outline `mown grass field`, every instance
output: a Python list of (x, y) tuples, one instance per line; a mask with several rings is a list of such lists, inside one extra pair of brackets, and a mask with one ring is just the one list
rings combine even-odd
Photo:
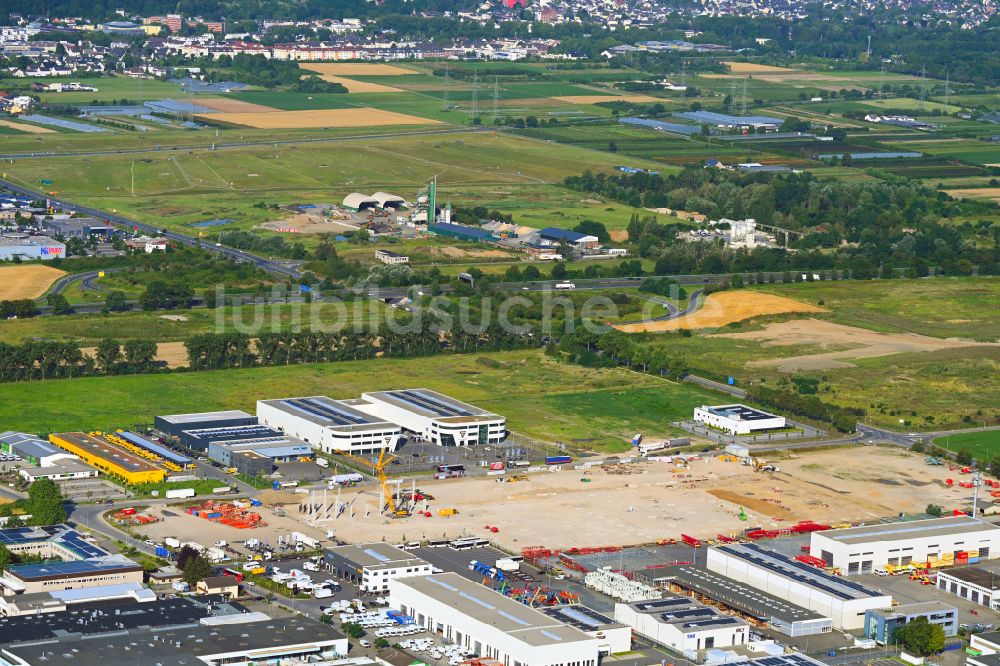
[(958, 451), (967, 448), (977, 460), (989, 460), (1000, 454), (1000, 430), (985, 430), (980, 432), (963, 433), (935, 438), (933, 444), (951, 451)]
[(548, 441), (578, 442), (587, 447), (623, 451), (637, 430), (652, 436), (669, 433), (668, 422), (689, 414), (695, 405), (720, 400), (719, 396), (687, 384), (677, 384), (623, 370), (596, 370), (562, 364), (545, 357), (540, 350), (476, 355), (384, 360), (164, 375), (125, 376), (0, 385), (0, 419), (7, 428), (31, 432), (100, 429), (151, 421), (156, 414), (236, 408), (253, 410), (257, 399), (291, 395), (322, 394), (337, 398), (356, 397), (360, 392), (410, 386), (432, 388), (506, 416), (510, 430)]
[[(136, 79), (121, 77), (85, 77), (75, 76), (63, 79), (54, 79), (58, 81), (72, 81), (98, 88), (97, 92), (89, 91), (81, 91), (30, 93), (38, 95), (44, 104), (90, 105), (94, 100), (107, 103), (114, 100), (147, 101), (175, 97), (182, 94), (180, 85), (164, 81)], [(0, 89), (9, 91), (16, 90), (30, 90), (31, 79), (0, 79)]]
[[(20, 160), (6, 167), (7, 178), (35, 187), (42, 178), (54, 181), (51, 187), (65, 197), (106, 209), (112, 209), (189, 234), (198, 230), (188, 225), (208, 219), (230, 218), (234, 228), (248, 228), (281, 215), (253, 204), (338, 203), (351, 191), (389, 191), (410, 198), (436, 175), (439, 182), (439, 196), (465, 206), (516, 193), (520, 187), (543, 188), (586, 169), (609, 169), (621, 159), (611, 153), (511, 136), (471, 131), (452, 135), (408, 136), (345, 141), (330, 145), (316, 144), (191, 152), (174, 151), (135, 155), (115, 155), (47, 160)], [(228, 227), (214, 227), (203, 230), (209, 237)], [(652, 162), (633, 159), (632, 164), (653, 168)], [(521, 204), (537, 205), (537, 200), (521, 199)], [(627, 224), (629, 213), (624, 213), (620, 226)], [(574, 225), (580, 216), (569, 216)]]

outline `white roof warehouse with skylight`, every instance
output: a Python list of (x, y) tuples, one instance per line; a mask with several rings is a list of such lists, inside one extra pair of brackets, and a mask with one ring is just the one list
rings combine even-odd
[(511, 666), (597, 666), (600, 652), (600, 640), (578, 629), (454, 573), (391, 580), (389, 590), (392, 607), (415, 619), (417, 625), (439, 633), (446, 639), (487, 658), (495, 659)]
[(734, 435), (746, 435), (754, 432), (784, 428), (786, 424), (786, 418), (776, 415), (741, 404), (729, 404), (714, 406), (703, 405), (694, 409), (693, 420)]
[(336, 400), (323, 396), (311, 396), (257, 401), (257, 417), (261, 423), (281, 430), (287, 435), (294, 436), (327, 453), (344, 452), (355, 454), (372, 454), (383, 450), (394, 451), (401, 432), (400, 427), (393, 422), (359, 410), (356, 406), (360, 400)]
[(430, 442), (445, 446), (465, 446), (497, 444), (506, 438), (506, 422), (504, 417), (428, 389), (418, 388), (366, 393), (353, 405), (359, 410), (398, 425)]
[(838, 567), (843, 574), (871, 573), (873, 569), (888, 564), (901, 565), (926, 562), (928, 558), (964, 552), (971, 558), (987, 559), (1000, 556), (1000, 526), (968, 516), (953, 516), (941, 518), (864, 526), (815, 532), (811, 534), (810, 552), (832, 566)]
[(428, 575), (432, 573), (432, 565), (426, 561), (390, 544), (378, 543), (347, 545), (327, 549), (326, 559), (334, 573), (340, 578), (358, 584), (362, 592), (383, 592), (389, 590), (389, 581), (398, 578)]

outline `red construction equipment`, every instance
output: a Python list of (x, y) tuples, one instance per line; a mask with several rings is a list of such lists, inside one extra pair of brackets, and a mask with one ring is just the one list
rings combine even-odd
[(970, 467), (962, 467), (960, 471), (961, 474), (971, 474), (972, 471)]
[(694, 548), (699, 548), (702, 546), (702, 542), (698, 539), (691, 536), (685, 534), (681, 534), (681, 538), (683, 543), (690, 546)]
[(728, 536), (719, 533), (716, 538), (720, 543), (727, 544), (734, 543), (736, 540)]
[(954, 480), (950, 478), (946, 478), (945, 482), (948, 487), (952, 487), (954, 484)]
[(824, 560), (810, 555), (798, 555), (794, 557), (795, 560), (814, 567), (823, 568), (827, 566)]
[(960, 488), (970, 489), (974, 488), (974, 484), (971, 482), (961, 482), (958, 484)]

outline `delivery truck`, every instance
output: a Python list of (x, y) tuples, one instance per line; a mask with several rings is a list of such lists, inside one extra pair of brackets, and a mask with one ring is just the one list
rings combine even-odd
[(170, 489), (166, 490), (165, 495), (166, 499), (173, 499), (190, 498), (195, 496), (196, 492), (194, 488), (179, 488), (175, 489)]

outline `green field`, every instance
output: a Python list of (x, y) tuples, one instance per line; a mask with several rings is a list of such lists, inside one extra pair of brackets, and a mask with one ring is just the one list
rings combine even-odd
[(670, 433), (669, 422), (690, 414), (694, 406), (720, 400), (719, 396), (687, 384), (678, 384), (624, 370), (596, 370), (558, 363), (537, 350), (480, 355), (444, 356), (415, 359), (393, 359), (212, 372), (125, 376), (0, 385), (0, 419), (6, 428), (40, 433), (64, 430), (110, 429), (139, 422), (151, 423), (155, 414), (222, 409), (254, 409), (256, 399), (320, 393), (336, 398), (356, 397), (360, 392), (414, 386), (431, 388), (507, 416), (509, 429), (531, 437), (606, 450), (626, 450), (635, 431), (654, 436)]
[(991, 460), (1000, 453), (1000, 430), (990, 430), (986, 431), (964, 433), (938, 437), (932, 443), (944, 449), (956, 452), (963, 449), (968, 449), (976, 459), (982, 461)]
[[(88, 105), (95, 101), (108, 103), (114, 100), (147, 101), (181, 96), (181, 87), (177, 84), (155, 80), (135, 79), (117, 76), (101, 77), (82, 77), (74, 76), (67, 79), (54, 79), (58, 81), (72, 81), (98, 88), (97, 92), (86, 91), (52, 92), (37, 93), (42, 102), (47, 104)], [(9, 91), (21, 89), (30, 91), (31, 79), (0, 79), (0, 89)]]

